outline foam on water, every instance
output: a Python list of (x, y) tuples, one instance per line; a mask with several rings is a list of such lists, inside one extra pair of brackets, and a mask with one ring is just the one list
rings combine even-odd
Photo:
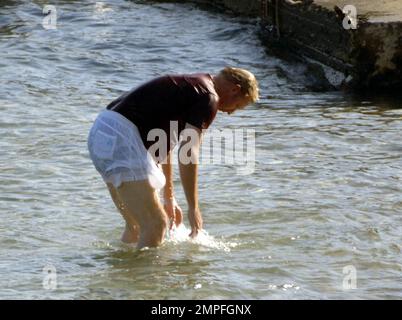
[(189, 237), (191, 230), (187, 228), (184, 224), (180, 224), (178, 227), (174, 226), (167, 234), (167, 238), (166, 242), (169, 243), (177, 244), (185, 242), (193, 243), (203, 247), (214, 249), (222, 250), (226, 252), (230, 252), (231, 248), (237, 247), (237, 244), (233, 242), (227, 243), (223, 241), (216, 240), (213, 236), (209, 235), (207, 231), (203, 230), (200, 231), (197, 236), (193, 239)]
[[(237, 247), (239, 244), (235, 242), (228, 242), (216, 239), (212, 236), (205, 230), (201, 230), (197, 236), (193, 239), (188, 235), (191, 233), (191, 229), (187, 228), (183, 223), (177, 227), (175, 225), (171, 230), (166, 233), (165, 241), (164, 245), (166, 244), (175, 245), (179, 245), (185, 243), (195, 244), (201, 247), (211, 249), (215, 249), (226, 252), (230, 252), (232, 247), (233, 248)], [(126, 244), (116, 239), (110, 242), (102, 240), (97, 240), (90, 243), (95, 247), (105, 249), (118, 249), (125, 248), (131, 250), (133, 249), (136, 250), (137, 243)], [(145, 247), (139, 251), (146, 251), (151, 248)]]

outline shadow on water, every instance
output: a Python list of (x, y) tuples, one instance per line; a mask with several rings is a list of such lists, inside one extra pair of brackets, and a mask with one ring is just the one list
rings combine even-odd
[(344, 95), (345, 100), (351, 105), (356, 106), (371, 106), (379, 111), (384, 111), (394, 109), (402, 109), (402, 93), (397, 92), (379, 93), (371, 93), (367, 92), (365, 93), (349, 93)]

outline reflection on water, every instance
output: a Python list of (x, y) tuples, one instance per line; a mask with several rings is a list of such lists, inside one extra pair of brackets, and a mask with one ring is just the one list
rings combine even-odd
[[(44, 30), (41, 25), (44, 1), (2, 1), (0, 5), (0, 135), (0, 176), (0, 210), (2, 214), (0, 225), (0, 298), (165, 299), (210, 299), (387, 298), (401, 298), (401, 185), (401, 99), (393, 96), (357, 96), (335, 92), (311, 92), (302, 66), (268, 55), (259, 42), (254, 24), (218, 14), (201, 11), (189, 5), (125, 1), (77, 1), (57, 1), (58, 30)], [(215, 72), (225, 65), (243, 66), (255, 73), (261, 85), (261, 102), (232, 116), (218, 115), (213, 128), (253, 128), (256, 132), (256, 169), (254, 175), (236, 176), (236, 167), (228, 165), (207, 165), (200, 168), (200, 203), (208, 235), (196, 242), (188, 241), (185, 228), (173, 235), (161, 248), (139, 251), (118, 242), (124, 223), (113, 206), (106, 189), (89, 160), (86, 149), (86, 137), (92, 122), (105, 105), (124, 91), (158, 74), (202, 71)], [(43, 289), (43, 267), (53, 265), (57, 272), (58, 289), (51, 291)], [(357, 290), (343, 290), (343, 268), (350, 265), (357, 269)], [(185, 208), (184, 196), (177, 176), (175, 181), (179, 203)]]

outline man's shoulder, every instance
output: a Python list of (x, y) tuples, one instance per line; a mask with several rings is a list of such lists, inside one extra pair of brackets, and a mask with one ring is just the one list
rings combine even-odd
[(192, 87), (199, 95), (203, 95), (208, 96), (213, 95), (217, 96), (214, 85), (213, 80), (211, 75), (207, 73), (196, 73), (194, 74), (190, 74), (184, 75), (182, 76), (184, 81)]
[(218, 102), (219, 102), (219, 98), (217, 94), (215, 93), (210, 92), (208, 93), (207, 94), (207, 98), (209, 102), (209, 105), (215, 108), (217, 108)]
[(185, 78), (183, 79), (186, 79), (193, 82), (197, 82), (206, 86), (210, 86), (213, 85), (212, 77), (210, 74), (206, 73), (195, 73), (191, 74), (187, 74), (181, 75)]

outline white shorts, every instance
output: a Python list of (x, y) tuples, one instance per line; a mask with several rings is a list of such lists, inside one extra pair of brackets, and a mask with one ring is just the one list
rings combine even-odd
[(117, 112), (106, 110), (98, 115), (89, 133), (88, 140), (88, 147), (89, 153), (95, 167), (106, 183), (111, 182), (117, 189), (122, 182), (148, 180), (153, 188), (160, 189), (164, 186), (166, 181), (163, 173), (146, 149), (142, 141), (139, 131), (135, 124)]

